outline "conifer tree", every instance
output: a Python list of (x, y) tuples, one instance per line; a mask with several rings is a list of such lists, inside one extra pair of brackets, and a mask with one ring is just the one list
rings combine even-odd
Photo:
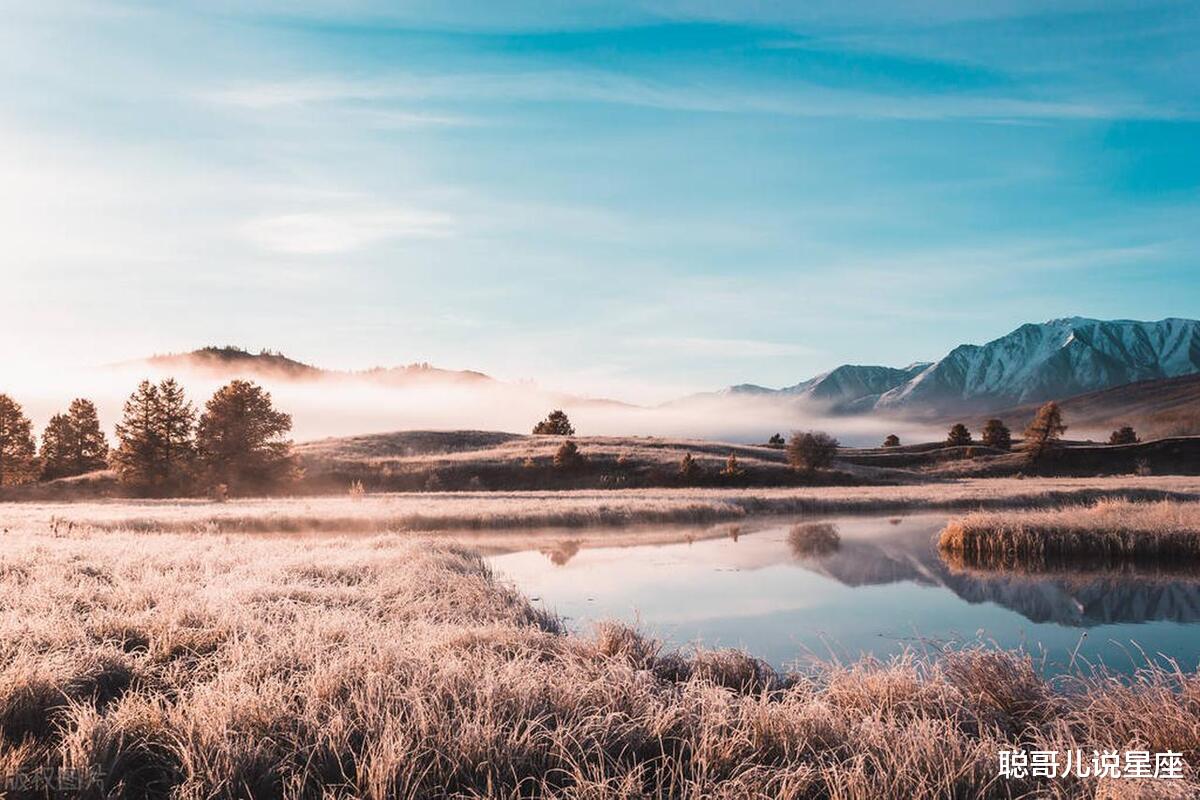
[(8, 395), (0, 394), (0, 486), (16, 485), (32, 481), (37, 475), (36, 444), (32, 431), (32, 423), (25, 415), (21, 406)]
[(947, 444), (954, 446), (966, 446), (971, 444), (973, 440), (969, 429), (962, 423), (956, 423), (949, 431), (947, 438)]
[(1064, 424), (1060, 407), (1056, 402), (1050, 401), (1041, 406), (1034, 419), (1024, 434), (1026, 456), (1031, 463), (1036, 463), (1051, 455), (1058, 447), (1060, 438), (1068, 427)]
[(1012, 443), (1011, 430), (999, 419), (989, 419), (984, 426), (982, 433), (982, 441), (986, 446), (1002, 450), (1010, 450)]
[(291, 453), (292, 442), (285, 438), (292, 425), (291, 415), (274, 410), (270, 394), (254, 383), (242, 380), (234, 380), (218, 390), (206, 404), (197, 429), (197, 452), (207, 480), (213, 485), (225, 485), (236, 491), (252, 488), (265, 489), (283, 482), (295, 475), (295, 466)]

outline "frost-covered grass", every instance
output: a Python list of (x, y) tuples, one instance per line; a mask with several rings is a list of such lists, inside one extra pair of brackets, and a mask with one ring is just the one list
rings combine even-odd
[(951, 520), (940, 535), (939, 545), (943, 550), (958, 554), (964, 562), (994, 564), (1030, 562), (1037, 563), (1073, 558), (1092, 560), (1143, 559), (1163, 560), (1200, 559), (1200, 502), (1136, 502), (1109, 499), (1086, 505), (1036, 510), (978, 512)]
[(732, 489), (660, 489), (539, 492), (463, 492), (376, 494), (330, 497), (251, 499), (219, 503), (204, 501), (96, 501), (80, 503), (32, 503), (0, 504), (0, 530), (7, 524), (55, 524), (63, 528), (80, 525), (116, 529), (227, 532), (361, 532), (602, 526), (738, 520), (756, 514), (816, 514), (954, 509), (997, 509), (1075, 505), (1107, 498), (1200, 500), (1200, 477), (1117, 478), (967, 479), (948, 483), (898, 486)]
[(1184, 781), (997, 780), (1000, 749), (1181, 751), (1190, 765), (1200, 758), (1200, 676), (1150, 668), (1130, 682), (1094, 672), (1048, 683), (1024, 654), (978, 650), (952, 652), (933, 662), (912, 655), (885, 663), (826, 664), (802, 675), (781, 675), (740, 651), (664, 652), (657, 642), (625, 627), (605, 624), (588, 636), (573, 636), (512, 589), (496, 582), (480, 558), (460, 548), (399, 536), (282, 538), (57, 528), (8, 520), (0, 556), (0, 776), (62, 766), (98, 770), (105, 782), (91, 796), (254, 797), (862, 798), (1091, 797), (1192, 797), (1200, 790), (1192, 768)]

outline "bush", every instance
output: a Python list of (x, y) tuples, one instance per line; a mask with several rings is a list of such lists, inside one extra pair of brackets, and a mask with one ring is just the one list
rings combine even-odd
[(787, 451), (789, 464), (798, 471), (810, 472), (827, 467), (831, 464), (840, 445), (837, 439), (824, 432), (810, 431), (806, 432), (794, 432), (788, 444)]
[(680, 478), (686, 483), (693, 481), (699, 477), (702, 471), (699, 465), (690, 453), (685, 453), (680, 462), (678, 473)]
[(554, 410), (546, 418), (535, 425), (532, 432), (536, 435), (558, 435), (569, 436), (574, 435), (575, 431), (566, 414), (561, 410)]
[(573, 440), (568, 439), (558, 448), (554, 456), (553, 462), (555, 467), (562, 470), (568, 470), (575, 469), (583, 465), (584, 461), (584, 457)]
[(723, 469), (720, 474), (727, 478), (738, 478), (745, 474), (745, 470), (741, 467), (736, 454), (731, 452)]
[(1109, 445), (1126, 445), (1139, 443), (1140, 439), (1132, 426), (1126, 425), (1113, 431), (1109, 440)]

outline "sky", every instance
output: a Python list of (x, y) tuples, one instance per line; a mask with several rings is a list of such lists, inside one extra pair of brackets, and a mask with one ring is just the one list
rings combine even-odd
[(0, 371), (36, 362), (71, 368), (217, 344), (274, 349), (323, 367), (354, 368), (425, 361), (578, 392), (649, 402), (744, 381), (782, 387), (843, 363), (903, 364), (937, 358), (959, 343), (988, 341), (1024, 323), (1071, 315), (1149, 319), (1200, 314), (1200, 5), (1180, 2), (730, 2), (675, 0), (618, 3), (515, 1), (138, 3), (0, 0)]

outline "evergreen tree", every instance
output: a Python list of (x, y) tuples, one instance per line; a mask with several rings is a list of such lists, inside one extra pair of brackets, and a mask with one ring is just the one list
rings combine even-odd
[(882, 447), (889, 448), (899, 447), (901, 443), (900, 438), (894, 434), (889, 434), (885, 439)]
[(96, 407), (90, 400), (77, 398), (69, 405), (68, 416), (73, 434), (72, 469), (73, 474), (82, 474), (106, 468), (109, 448), (107, 440), (101, 428)]
[(1063, 433), (1068, 429), (1063, 422), (1061, 410), (1056, 402), (1051, 401), (1044, 404), (1039, 410), (1033, 421), (1024, 433), (1025, 452), (1030, 462), (1035, 463), (1053, 454)]
[(21, 406), (8, 395), (0, 394), (0, 486), (16, 485), (32, 481), (37, 475), (36, 444), (32, 431), (32, 423), (25, 415)]
[(197, 452), (207, 480), (213, 485), (223, 484), (236, 491), (252, 488), (268, 488), (295, 476), (295, 465), (291, 453), (292, 442), (285, 438), (292, 425), (291, 415), (273, 409), (271, 395), (253, 382), (234, 380), (217, 391), (206, 405), (197, 429)]
[(159, 410), (158, 423), (163, 451), (162, 470), (162, 484), (169, 490), (177, 490), (186, 486), (192, 477), (195, 464), (195, 451), (194, 432), (196, 417), (195, 406), (186, 398), (183, 388), (171, 377), (159, 383)]
[(577, 468), (583, 464), (584, 458), (582, 454), (573, 440), (568, 439), (560, 445), (553, 458), (553, 463), (556, 468), (566, 470)]
[(735, 453), (731, 452), (728, 457), (725, 467), (721, 472), (722, 476), (733, 478), (741, 477), (745, 472), (740, 463)]
[(1140, 440), (1133, 426), (1125, 425), (1113, 431), (1110, 437), (1109, 444), (1114, 445), (1125, 445), (1138, 443)]
[(160, 484), (164, 473), (164, 446), (159, 422), (161, 414), (161, 399), (158, 386), (144, 379), (124, 404), (122, 420), (116, 425), (117, 447), (113, 453), (113, 464), (121, 481), (144, 491), (152, 489)]
[(971, 444), (973, 440), (969, 429), (962, 423), (956, 423), (949, 431), (947, 439), (947, 444), (954, 446), (966, 446)]
[(78, 475), (104, 468), (107, 464), (108, 445), (100, 426), (95, 406), (89, 401), (81, 398), (72, 402), (67, 413), (54, 415), (43, 432), (40, 459), (42, 463), (42, 479), (47, 480)]
[(51, 480), (72, 475), (73, 453), (75, 449), (75, 438), (69, 417), (64, 414), (55, 414), (48, 422), (42, 434), (42, 442), (39, 457), (41, 464), (41, 479)]
[(1008, 427), (1000, 419), (989, 419), (984, 426), (982, 433), (982, 441), (986, 446), (1007, 451), (1011, 448), (1012, 440), (1011, 433)]
[(558, 435), (569, 436), (574, 435), (575, 431), (570, 422), (566, 414), (561, 410), (554, 410), (546, 418), (535, 425), (532, 432), (534, 434), (545, 435)]
[(782, 449), (786, 446), (786, 442), (783, 436), (777, 432), (768, 439), (767, 446), (773, 448)]

